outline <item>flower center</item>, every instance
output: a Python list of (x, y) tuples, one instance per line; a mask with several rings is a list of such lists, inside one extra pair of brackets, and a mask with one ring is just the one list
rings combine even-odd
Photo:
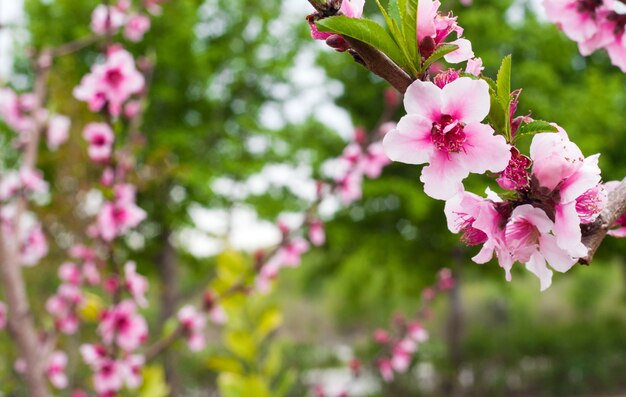
[(464, 124), (449, 115), (442, 115), (439, 122), (433, 122), (431, 132), (433, 142), (437, 150), (456, 153), (462, 150), (466, 140), (466, 135), (464, 132)]
[(106, 72), (106, 79), (108, 83), (114, 87), (116, 87), (120, 85), (124, 77), (118, 68), (115, 69), (111, 69)]
[(576, 199), (576, 210), (581, 220), (581, 224), (588, 224), (594, 222), (597, 217), (603, 209), (606, 203), (607, 195), (606, 197), (606, 192), (602, 186), (597, 186), (591, 189), (590, 189)]
[(527, 170), (531, 164), (531, 160), (527, 157), (521, 154), (514, 146), (511, 150), (512, 156), (506, 169), (500, 173), (500, 176), (497, 180), (498, 184), (503, 188), (509, 190), (523, 190), (528, 188), (530, 183), (529, 174)]
[(488, 236), (482, 231), (478, 229), (473, 227), (473, 223), (474, 223), (476, 219), (466, 214), (458, 214), (459, 217), (457, 221), (458, 221), (460, 225), (460, 229), (462, 232), (461, 241), (469, 246), (473, 246), (485, 243), (488, 239)]

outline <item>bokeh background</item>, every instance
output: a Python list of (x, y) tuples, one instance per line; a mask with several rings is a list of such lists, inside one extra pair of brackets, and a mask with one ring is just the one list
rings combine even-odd
[[(496, 263), (479, 266), (469, 260), (477, 249), (464, 247), (447, 231), (442, 203), (424, 196), (417, 167), (394, 163), (379, 179), (364, 182), (364, 199), (346, 208), (337, 205), (326, 208), (327, 244), (306, 255), (300, 268), (283, 272), (273, 294), (229, 311), (238, 319), (225, 330), (211, 328), (208, 350), (192, 355), (181, 342), (164, 356), (147, 382), (157, 388), (165, 377), (174, 396), (238, 395), (224, 392), (232, 378), (217, 380), (226, 373), (252, 374), (270, 386), (272, 396), (306, 396), (317, 381), (334, 391), (348, 383), (353, 396), (597, 396), (626, 394), (626, 284), (624, 242), (606, 240), (591, 267), (577, 266), (566, 274), (556, 274), (552, 288), (540, 294), (538, 280), (517, 266), (510, 284)], [(379, 119), (386, 84), (355, 63), (352, 58), (311, 40), (304, 17), (313, 10), (305, 0), (170, 0), (142, 43), (130, 48), (157, 60), (140, 156), (142, 167), (135, 180), (140, 190), (139, 205), (148, 211), (148, 220), (126, 240), (126, 253), (152, 281), (148, 317), (154, 329), (168, 328), (162, 321), (219, 272), (235, 271), (251, 261), (253, 250), (275, 244), (280, 236), (274, 224), (277, 216), (305, 209), (315, 197), (315, 183), (326, 159), (338, 156), (357, 127), (372, 129)], [(626, 78), (601, 52), (584, 59), (570, 41), (542, 17), (541, 4), (522, 0), (476, 0), (469, 6), (445, 0), (442, 8), (452, 10), (492, 77), (505, 54), (513, 54), (513, 88), (523, 88), (518, 112), (561, 124), (587, 156), (600, 151), (604, 180), (622, 179), (626, 174)], [(51, 104), (59, 113), (74, 115), (71, 141), (57, 152), (45, 154), (40, 163), (51, 183), (53, 198), (36, 210), (55, 236), (49, 257), (34, 270), (26, 270), (35, 311), (43, 311), (43, 301), (56, 290), (55, 267), (66, 258), (62, 250), (78, 237), (90, 219), (89, 203), (99, 201), (86, 185), (97, 173), (88, 167), (80, 127), (94, 117), (69, 94), (97, 56), (97, 47), (57, 60), (51, 80)], [(0, 12), (18, 8), (24, 12), (3, 31), (3, 79), (17, 89), (27, 89), (32, 78), (26, 56), (27, 47), (54, 46), (89, 34), (90, 13), (98, 2), (90, 0), (0, 0)], [(428, 325), (432, 339), (422, 349), (413, 370), (388, 385), (369, 373), (351, 383), (345, 360), (371, 354), (371, 335), (376, 328), (388, 326), (395, 312), (409, 316), (419, 307), (422, 289), (433, 282), (440, 267), (454, 269), (458, 287), (437, 301)], [(0, 395), (23, 395), (12, 368), (17, 351), (4, 333), (0, 337)], [(15, 162), (9, 143), (11, 132), (1, 129), (0, 166), (4, 168)], [(260, 338), (248, 336), (264, 320), (268, 331)], [(374, 1), (367, 1), (365, 15), (379, 19)], [(474, 180), (469, 189), (484, 191), (484, 181)]]

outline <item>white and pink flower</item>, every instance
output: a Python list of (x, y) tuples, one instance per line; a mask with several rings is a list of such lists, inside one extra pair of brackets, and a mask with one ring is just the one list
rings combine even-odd
[(148, 330), (146, 321), (141, 315), (137, 313), (137, 308), (134, 302), (129, 300), (125, 300), (103, 312), (101, 322), (97, 330), (106, 344), (116, 344), (125, 351), (129, 352), (134, 350), (140, 346), (146, 339), (148, 335)]
[(511, 157), (510, 147), (502, 136), (496, 136), (490, 125), (480, 123), (487, 116), (490, 106), (489, 87), (485, 81), (461, 77), (440, 88), (430, 82), (414, 81), (408, 89), (404, 101), (408, 114), (401, 119), (397, 128), (386, 135), (383, 141), (385, 151), (391, 160), (412, 164), (430, 164), (423, 169), (421, 178), (426, 194), (434, 198), (445, 200), (454, 196), (462, 187), (462, 181), (471, 173), (482, 174), (489, 170), (499, 172), (505, 169)]
[(178, 318), (183, 329), (184, 335), (187, 341), (188, 346), (191, 351), (199, 351), (205, 348), (206, 342), (204, 334), (204, 329), (206, 325), (206, 318), (204, 314), (200, 312), (190, 305), (186, 305), (179, 310), (178, 314)]

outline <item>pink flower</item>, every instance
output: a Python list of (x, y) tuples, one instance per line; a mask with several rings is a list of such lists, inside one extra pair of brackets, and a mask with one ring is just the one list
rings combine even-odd
[(465, 72), (471, 74), (475, 76), (480, 76), (480, 75), (484, 69), (483, 64), (483, 62), (481, 58), (472, 58), (467, 61), (466, 69)]
[(360, 166), (367, 177), (371, 179), (378, 178), (381, 174), (384, 167), (391, 163), (390, 162), (389, 158), (385, 155), (384, 148), (381, 142), (375, 142), (368, 147), (366, 153), (364, 153), (361, 159)]
[[(361, 18), (363, 11), (365, 0), (343, 0), (339, 12), (344, 15), (351, 18)], [(308, 21), (310, 26), (312, 38), (316, 40), (326, 40), (333, 36), (337, 36), (331, 33), (321, 32), (318, 30), (313, 20), (309, 19)]]
[(588, 250), (582, 242), (582, 236), (580, 228), (581, 218), (586, 220), (594, 219), (602, 209), (603, 205), (602, 190), (595, 190), (601, 179), (598, 163), (599, 155), (591, 156), (585, 159), (577, 146), (570, 142), (566, 132), (562, 130), (558, 133), (543, 133), (534, 135), (531, 145), (530, 152), (533, 163), (533, 174), (541, 186), (554, 194), (558, 193), (558, 197), (555, 207), (555, 214), (554, 231), (559, 247), (565, 250), (573, 257), (578, 258), (586, 256)]
[(349, 172), (342, 177), (336, 180), (337, 184), (337, 189), (339, 193), (340, 198), (343, 203), (347, 205), (355, 201), (359, 200), (362, 196), (362, 185), (363, 177), (361, 172)]
[(43, 174), (41, 171), (37, 170), (24, 166), (20, 170), (20, 177), (22, 186), (27, 192), (36, 193), (44, 193), (48, 192), (48, 185), (43, 178)]
[(33, 94), (29, 93), (18, 95), (12, 90), (6, 88), (4, 89), (0, 89), (0, 116), (2, 116), (2, 120), (11, 128), (18, 132), (24, 133), (22, 132), (32, 131), (35, 127), (35, 121), (32, 116), (35, 110), (36, 102), (35, 96)]
[(21, 262), (23, 266), (35, 266), (41, 259), (47, 255), (48, 251), (48, 246), (47, 241), (42, 229), (41, 225), (37, 223), (29, 228), (26, 232), (21, 244), (20, 250), (21, 258)]
[(385, 382), (391, 382), (394, 378), (394, 371), (390, 360), (388, 359), (380, 359), (378, 362), (378, 369), (382, 377)]
[(199, 351), (205, 348), (206, 342), (203, 334), (206, 323), (206, 318), (202, 313), (197, 311), (192, 305), (186, 305), (178, 311), (178, 318), (184, 330), (185, 337), (187, 341), (189, 349), (192, 351)]
[(81, 271), (78, 265), (70, 262), (64, 262), (59, 268), (59, 278), (64, 282), (74, 285), (80, 285), (82, 277)]
[(91, 28), (94, 33), (98, 35), (113, 34), (121, 27), (124, 25), (125, 16), (124, 13), (114, 6), (106, 6), (100, 3), (94, 10), (92, 14), (91, 24)]
[(514, 259), (526, 264), (526, 268), (540, 279), (541, 291), (545, 291), (552, 283), (552, 272), (546, 265), (546, 260), (552, 268), (560, 272), (566, 272), (578, 261), (571, 257), (568, 252), (559, 247), (556, 237), (550, 233), (554, 228), (554, 224), (543, 211), (528, 204), (524, 204), (514, 209), (506, 226), (506, 241), (509, 249)]
[(528, 188), (530, 183), (530, 175), (527, 170), (532, 164), (531, 160), (526, 156), (521, 154), (517, 148), (513, 147), (511, 149), (511, 158), (505, 170), (500, 173), (497, 182), (500, 187), (507, 190), (516, 190), (520, 191)]
[(131, 185), (117, 185), (115, 188), (115, 200), (104, 204), (98, 215), (97, 222), (99, 234), (104, 240), (111, 241), (117, 237), (125, 234), (135, 227), (145, 219), (146, 215), (145, 211), (138, 207), (135, 203), (135, 188)]
[(148, 303), (146, 299), (145, 295), (148, 289), (148, 282), (146, 278), (140, 275), (136, 271), (136, 266), (135, 262), (130, 261), (125, 264), (124, 268), (125, 280), (125, 285), (128, 290), (139, 307), (147, 307)]
[(308, 251), (310, 247), (307, 241), (303, 239), (298, 237), (288, 242), (285, 246), (281, 248), (277, 254), (280, 258), (283, 266), (293, 267), (297, 267), (300, 263), (301, 259), (301, 255)]
[(93, 368), (97, 368), (101, 366), (105, 361), (107, 357), (107, 349), (101, 345), (85, 344), (80, 347), (80, 352), (83, 359), (89, 366)]
[(105, 123), (90, 123), (84, 128), (83, 137), (88, 141), (88, 154), (90, 159), (95, 162), (105, 162), (110, 159), (113, 149), (113, 145), (115, 138), (113, 131), (109, 125)]
[(103, 313), (102, 318), (98, 331), (102, 337), (102, 340), (107, 344), (115, 343), (125, 351), (133, 351), (146, 340), (148, 333), (147, 324), (144, 318), (136, 312), (136, 308), (135, 303), (129, 300), (124, 300), (117, 305), (107, 310)]
[(53, 317), (56, 329), (65, 334), (71, 335), (77, 331), (79, 326), (79, 320), (76, 314), (76, 309), (83, 299), (83, 295), (79, 287), (74, 284), (61, 284), (58, 289), (57, 293), (49, 298), (46, 303), (46, 311)]
[(8, 200), (14, 196), (21, 188), (21, 181), (20, 177), (18, 173), (14, 171), (8, 172), (1, 176), (0, 177), (0, 201), (4, 201)]
[(67, 356), (64, 352), (56, 351), (51, 354), (48, 362), (48, 366), (46, 371), (48, 378), (53, 386), (58, 389), (63, 389), (67, 387), (68, 383), (68, 379), (65, 373), (66, 366), (68, 361)]
[(109, 112), (114, 116), (119, 116), (123, 104), (131, 95), (139, 93), (144, 87), (144, 78), (142, 74), (136, 70), (134, 61), (132, 55), (119, 47), (115, 47), (109, 51), (105, 64), (95, 64), (92, 68), (91, 73), (83, 77), (79, 86), (74, 89), (74, 96), (78, 99), (87, 102), (91, 111), (95, 112), (100, 111), (107, 103)]
[(578, 42), (582, 42), (591, 39), (598, 31), (598, 25), (596, 19), (596, 12), (602, 4), (602, 1), (586, 0), (544, 0), (544, 4), (547, 16), (550, 21), (557, 24), (570, 39)]
[(325, 232), (323, 223), (319, 219), (315, 219), (310, 222), (309, 229), (309, 239), (313, 245), (318, 246), (322, 246), (325, 242)]
[(142, 369), (145, 363), (145, 358), (141, 355), (129, 355), (123, 362), (123, 369), (126, 386), (130, 389), (136, 389), (142, 384), (143, 380), (142, 373)]
[(95, 391), (101, 396), (115, 396), (117, 391), (121, 390), (124, 384), (125, 368), (123, 364), (110, 358), (104, 358), (95, 371), (93, 382)]
[[(461, 37), (463, 33), (463, 29), (456, 24), (456, 17), (441, 15), (438, 10), (441, 4), (438, 0), (419, 0), (418, 5), (417, 38), (421, 56), (426, 59), (441, 45), (446, 44), (453, 44), (458, 46), (457, 50), (451, 52), (444, 56), (445, 60), (450, 63), (457, 63), (462, 62), (474, 57), (470, 41)], [(449, 35), (454, 32), (456, 33), (457, 39), (446, 43), (445, 41)]]
[(124, 32), (124, 36), (129, 40), (134, 42), (138, 42), (142, 40), (144, 35), (150, 28), (150, 20), (147, 16), (139, 14), (132, 14), (127, 20)]
[(68, 117), (61, 115), (55, 115), (50, 118), (46, 135), (48, 148), (51, 150), (57, 150), (59, 146), (66, 142), (69, 137), (69, 131), (71, 123), (70, 119)]
[(377, 343), (382, 344), (386, 344), (390, 341), (390, 337), (388, 332), (386, 330), (382, 329), (376, 329), (374, 333), (374, 339)]
[(0, 300), (0, 330), (2, 330), (6, 327), (7, 323), (7, 316), (6, 305), (2, 302)]
[[(461, 240), (470, 246), (483, 244), (482, 250), (471, 259), (476, 263), (483, 264), (491, 260), (495, 251), (501, 267), (506, 271), (506, 280), (511, 281), (510, 271), (514, 261), (511, 257), (506, 244), (505, 231), (501, 226), (507, 221), (499, 212), (497, 206), (502, 204), (489, 199), (484, 199), (472, 193), (461, 191), (455, 196), (446, 202), (445, 209), (449, 230), (454, 233), (462, 233)], [(500, 201), (498, 197), (493, 199)]]
[(484, 173), (488, 170), (499, 172), (505, 169), (511, 157), (510, 147), (502, 136), (495, 136), (493, 130), (489, 125), (480, 123), (488, 114), (490, 105), (489, 88), (486, 82), (463, 77), (448, 84), (442, 89), (430, 82), (416, 81), (409, 86), (404, 101), (408, 114), (401, 119), (396, 130), (389, 132), (383, 140), (385, 151), (391, 160), (412, 164), (430, 163), (422, 171), (421, 179), (426, 193), (433, 198), (445, 200), (455, 195), (462, 187), (462, 181), (471, 173)]
[(408, 326), (408, 336), (414, 340), (415, 342), (420, 343), (426, 342), (429, 338), (429, 334), (419, 322), (411, 322)]

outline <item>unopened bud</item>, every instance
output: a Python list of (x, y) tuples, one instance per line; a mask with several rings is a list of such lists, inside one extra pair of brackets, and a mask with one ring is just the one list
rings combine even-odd
[(344, 52), (346, 51), (351, 47), (341, 35), (334, 34), (327, 38), (326, 41), (327, 45), (339, 52)]

